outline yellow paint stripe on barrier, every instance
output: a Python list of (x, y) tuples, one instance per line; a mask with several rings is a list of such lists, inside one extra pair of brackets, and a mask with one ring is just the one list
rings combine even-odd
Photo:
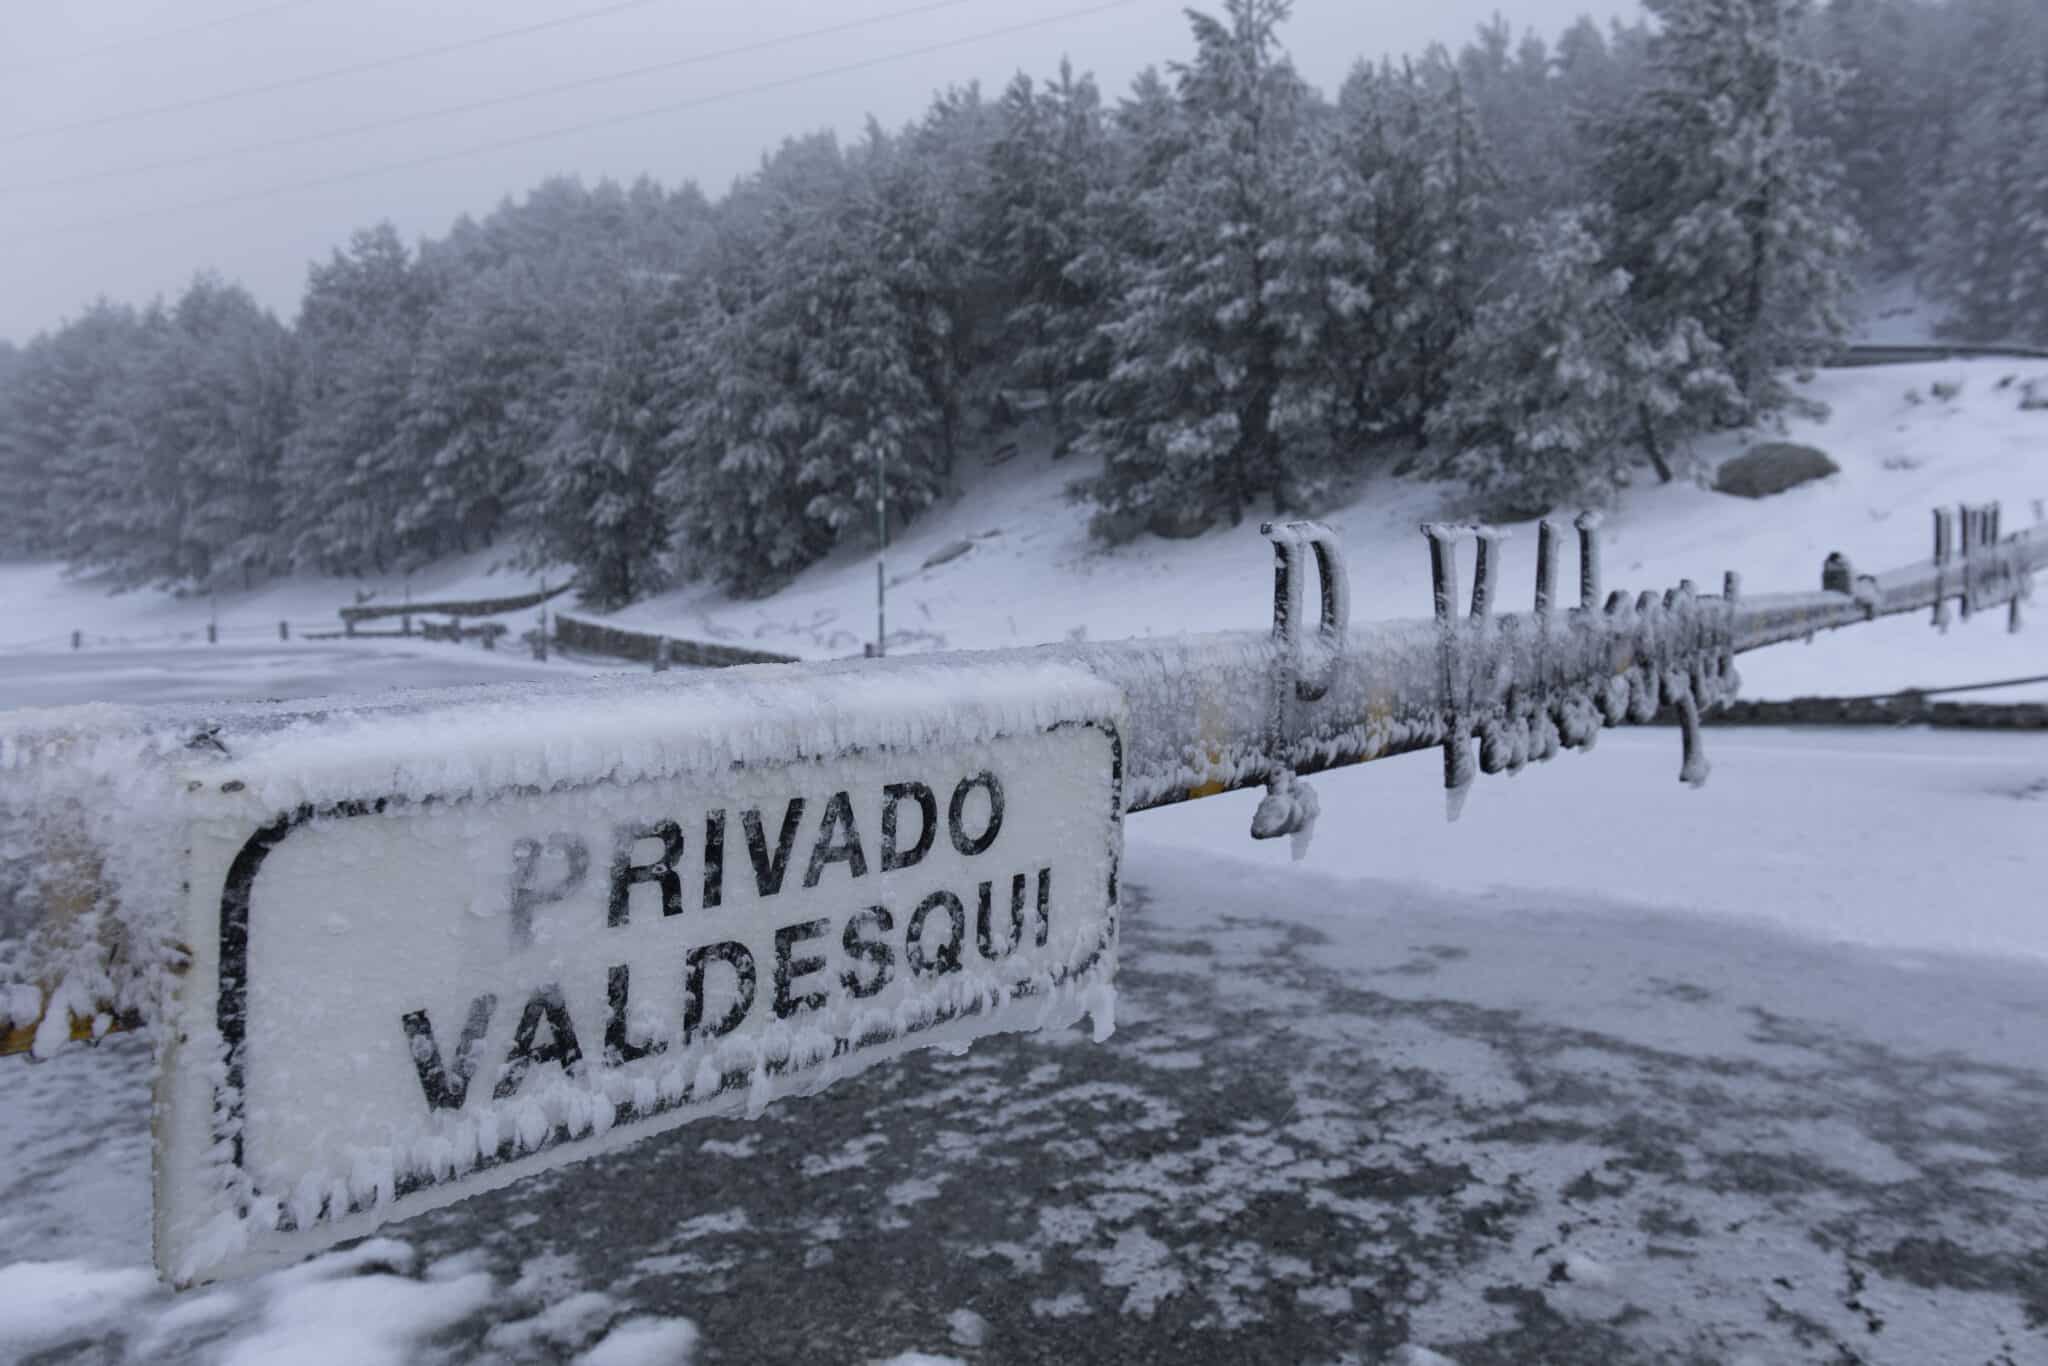
[[(92, 1042), (109, 1034), (131, 1031), (140, 1027), (142, 1019), (138, 1013), (117, 1014), (109, 1009), (88, 1017), (70, 1016), (69, 1040), (75, 1042)], [(40, 1018), (19, 1026), (10, 1026), (0, 1033), (0, 1056), (30, 1053), (42, 1022)], [(102, 1017), (110, 1022), (103, 1030), (96, 1027)]]

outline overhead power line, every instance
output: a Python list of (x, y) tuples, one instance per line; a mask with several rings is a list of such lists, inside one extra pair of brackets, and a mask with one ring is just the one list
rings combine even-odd
[(450, 163), (489, 153), (551, 141), (705, 107), (713, 104), (946, 51), (1135, 5), (1140, 0), (1107, 0), (1101, 3), (951, 39), (702, 96), (462, 147), (445, 152), (357, 168), (350, 171), (267, 186), (254, 190), (118, 215), (74, 221), (16, 235), (20, 238), (44, 238), (132, 222), (157, 220), (168, 214), (239, 205), (400, 172)]
[(286, 0), (282, 3), (270, 4), (226, 14), (179, 27), (128, 36), (92, 46), (38, 58), (28, 62), (13, 62), (0, 66), (0, 74), (60, 69), (109, 53), (133, 47), (164, 42), (307, 6), (320, 0)]
[(217, 105), (381, 70), (581, 23), (654, 4), (665, 0), (614, 0), (610, 3), (550, 19), (314, 72), (152, 106), (123, 110), (65, 123), (43, 125), (0, 136), (0, 146)]
[(0, 195), (39, 193), (169, 170), (180, 170), (227, 160), (376, 133), (751, 54), (852, 31), (895, 20), (919, 16), (986, 0), (932, 0), (918, 5), (679, 58), (332, 129), (212, 149), (178, 157), (105, 170), (84, 172), (18, 185), (0, 185)]

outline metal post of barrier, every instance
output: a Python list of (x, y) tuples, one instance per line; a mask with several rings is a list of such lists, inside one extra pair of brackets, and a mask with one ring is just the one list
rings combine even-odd
[(1962, 581), (1959, 614), (1962, 621), (1970, 621), (1975, 604), (1975, 577), (1973, 559), (1978, 520), (1975, 509), (1967, 505), (1959, 505), (1957, 512), (1960, 530), (1959, 555), (1962, 571)]
[(288, 620), (281, 620), (278, 624), (279, 639), (282, 641), (288, 641), (290, 637)]
[(1491, 615), (1496, 589), (1500, 543), (1506, 539), (1507, 533), (1497, 528), (1483, 525), (1472, 529), (1477, 543), (1477, 551), (1470, 612), (1471, 618), (1484, 620)]
[(210, 644), (217, 644), (218, 640), (218, 632), (217, 623), (209, 622), (206, 629), (207, 642)]
[(1471, 533), (1471, 528), (1428, 523), (1421, 528), (1430, 545), (1434, 616), (1438, 637), (1438, 669), (1443, 708), (1443, 740), (1444, 780), (1448, 814), (1455, 820), (1476, 774), (1466, 700), (1461, 694), (1461, 657), (1457, 616), (1460, 598), (1457, 553), (1457, 543)]
[(1590, 613), (1601, 604), (1601, 563), (1598, 533), (1602, 520), (1596, 512), (1584, 511), (1574, 520), (1579, 536), (1580, 558), (1581, 609)]
[(82, 648), (82, 631), (74, 629), (71, 635), (71, 648), (75, 651)]
[(653, 656), (653, 672), (659, 673), (669, 671), (671, 664), (671, 641), (663, 635), (656, 640)]

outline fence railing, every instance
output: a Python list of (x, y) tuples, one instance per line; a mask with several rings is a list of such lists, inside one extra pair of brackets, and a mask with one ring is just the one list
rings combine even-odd
[(338, 615), (350, 631), (358, 623), (382, 618), (424, 616), (472, 617), (498, 615), (532, 608), (569, 592), (575, 586), (573, 581), (553, 588), (544, 587), (528, 593), (497, 598), (361, 604), (338, 609)]

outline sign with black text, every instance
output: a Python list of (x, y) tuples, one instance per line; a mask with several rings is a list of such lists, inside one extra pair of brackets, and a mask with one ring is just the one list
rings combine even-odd
[[(831, 688), (796, 679), (673, 722), (674, 729), (729, 726), (744, 703), (751, 749), (697, 736), (715, 762), (631, 771), (632, 746), (579, 745), (575, 710), (528, 708), (516, 733), (462, 785), (423, 787), (422, 776), (461, 774), (471, 735), (416, 724), (401, 743), (396, 790), (360, 787), (374, 763), (352, 747), (324, 773), (321, 749), (256, 756), (249, 779), (195, 779), (188, 909), (193, 961), (178, 993), (178, 1030), (160, 1080), (157, 1240), (160, 1267), (183, 1283), (275, 1261), (559, 1163), (615, 1148), (707, 1113), (759, 1108), (781, 1093), (809, 1091), (908, 1049), (1107, 1016), (1115, 956), (1122, 764), (1119, 698), (1069, 681), (1042, 705), (976, 702), (952, 722), (909, 697), (898, 716), (832, 715)], [(277, 791), (302, 795), (287, 807), (265, 805)]]

